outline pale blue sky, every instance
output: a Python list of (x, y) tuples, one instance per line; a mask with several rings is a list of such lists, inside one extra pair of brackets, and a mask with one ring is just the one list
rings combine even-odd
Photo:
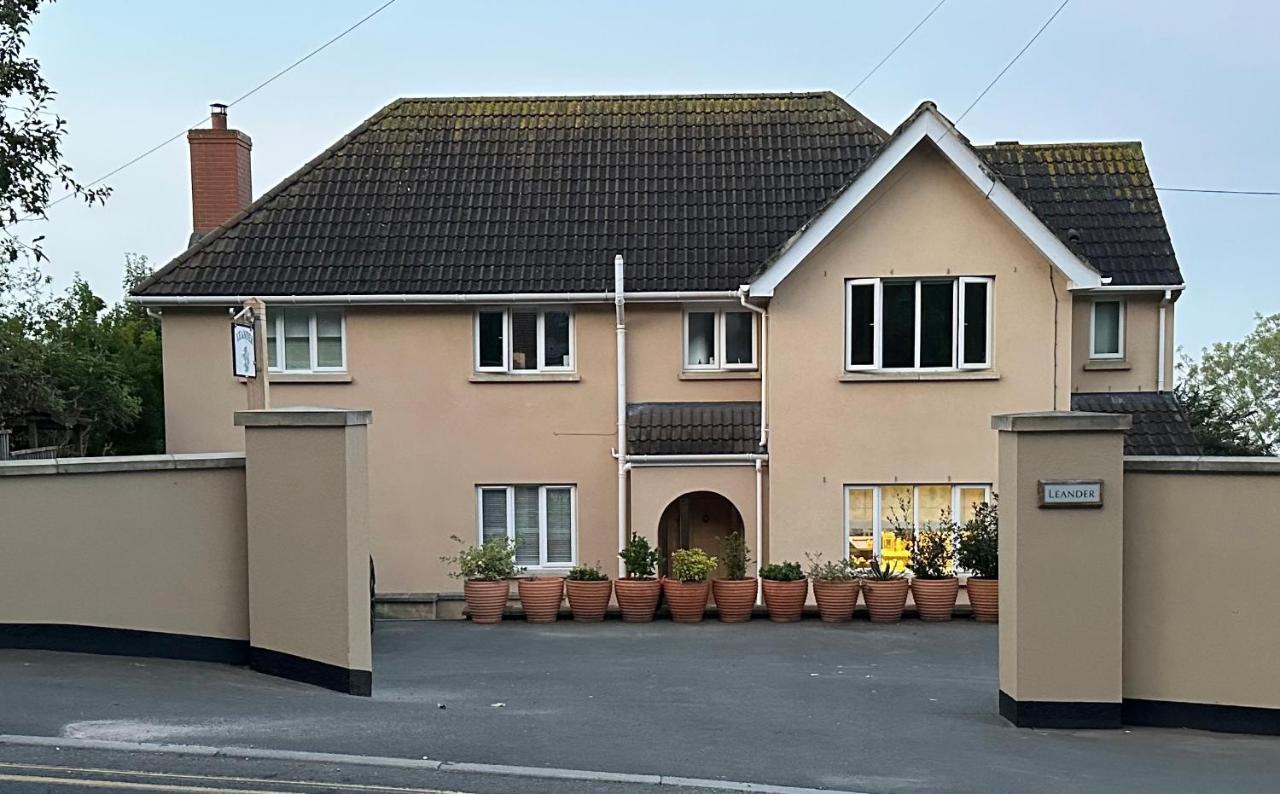
[[(445, 2), (401, 0), (358, 30), (231, 111), (231, 124), (254, 137), (254, 195), (260, 194), (393, 98), (412, 95), (629, 93), (849, 89), (937, 2), (715, 2), (651, 0), (644, 2)], [(960, 126), (974, 142), (1141, 139), (1159, 185), (1248, 189), (1280, 189), (1280, 158), (1273, 153), (1280, 117), (1275, 100), (1280, 84), (1280, 4), (1224, 0), (1218, 2), (1075, 0)], [(31, 47), (59, 95), (55, 107), (70, 122), (65, 154), (84, 179), (99, 176), (197, 120), (211, 101), (230, 101), (357, 20), (382, 0), (224, 0), (216, 4), (151, 0), (60, 0), (36, 18)], [(1178, 304), (1177, 343), (1189, 349), (1247, 333), (1255, 312), (1280, 312), (1280, 264), (1272, 237), (1280, 221), (1280, 199), (1165, 193), (1161, 198), (1189, 291)], [(951, 0), (850, 101), (882, 126), (891, 130), (924, 98), (954, 119), (1047, 18), (1059, 0)], [(124, 251), (144, 253), (160, 265), (182, 249), (191, 228), (186, 143), (181, 139), (109, 180), (115, 191), (106, 206), (89, 209), (68, 200), (50, 211), (51, 221), (29, 231), (47, 234), (48, 269), (63, 284), (78, 270), (105, 296), (116, 298)]]

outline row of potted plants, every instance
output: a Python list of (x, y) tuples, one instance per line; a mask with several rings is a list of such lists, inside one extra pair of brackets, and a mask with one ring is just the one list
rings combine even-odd
[[(516, 584), (526, 620), (537, 624), (555, 621), (566, 593), (574, 620), (592, 623), (603, 619), (612, 594), (616, 596), (624, 622), (653, 621), (661, 593), (665, 595), (674, 622), (691, 623), (703, 620), (709, 596), (714, 596), (719, 620), (730, 623), (750, 621), (759, 587), (770, 619), (778, 623), (800, 620), (811, 583), (822, 621), (843, 622), (851, 620), (861, 592), (873, 623), (901, 620), (909, 590), (922, 621), (950, 621), (958, 596), (957, 567), (969, 572), (966, 588), (975, 619), (994, 623), (998, 618), (998, 521), (995, 505), (978, 505), (974, 518), (960, 527), (944, 514), (939, 521), (916, 527), (895, 519), (892, 527), (909, 551), (909, 564), (900, 569), (875, 557), (865, 562), (823, 561), (820, 555), (806, 555), (810, 564), (807, 573), (798, 562), (786, 561), (761, 565), (758, 578), (745, 575), (751, 558), (741, 533), (721, 538), (721, 553), (726, 569), (725, 578), (711, 578), (721, 560), (696, 547), (672, 552), (669, 577), (656, 577), (659, 554), (643, 536), (633, 535), (619, 553), (626, 575), (612, 582), (597, 564), (572, 567), (567, 576), (519, 577)], [(509, 594), (509, 581), (525, 571), (514, 564), (514, 543), (502, 537), (443, 559), (454, 567), (452, 575), (464, 579), (464, 591), (470, 618), (477, 623), (499, 623)]]

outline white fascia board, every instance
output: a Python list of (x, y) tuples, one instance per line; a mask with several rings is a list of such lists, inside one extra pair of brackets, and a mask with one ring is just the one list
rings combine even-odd
[(1106, 284), (1101, 286), (1082, 288), (1078, 291), (1089, 293), (1105, 293), (1109, 294), (1122, 293), (1151, 293), (1180, 292), (1185, 290), (1185, 284), (1163, 285), (1116, 285)]
[[(125, 301), (146, 306), (238, 306), (251, 299), (259, 299), (274, 305), (428, 305), (539, 303), (614, 303), (614, 292), (583, 293), (419, 294), (385, 294), (363, 295), (347, 294), (317, 295), (193, 296), (127, 296)], [(623, 294), (627, 301), (644, 302), (718, 302), (737, 301), (741, 293), (737, 290), (720, 291), (678, 292), (628, 292)]]
[(927, 137), (977, 189), (981, 191), (1014, 226), (1069, 279), (1071, 289), (1099, 287), (1103, 283), (1101, 275), (1082, 261), (1024, 204), (1009, 189), (990, 174), (989, 169), (966, 143), (953, 134), (950, 125), (932, 110), (927, 110), (898, 134), (861, 175), (825, 210), (793, 239), (786, 250), (751, 285), (750, 295), (754, 297), (772, 297), (776, 288), (830, 233), (834, 231), (915, 147)]

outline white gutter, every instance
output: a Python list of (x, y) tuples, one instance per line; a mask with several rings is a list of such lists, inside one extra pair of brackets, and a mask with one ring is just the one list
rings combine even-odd
[(1082, 293), (1105, 292), (1138, 293), (1155, 292), (1164, 293), (1179, 292), (1185, 290), (1185, 284), (1169, 285), (1115, 285), (1107, 284), (1102, 286), (1088, 287), (1082, 287), (1073, 291)]
[[(628, 540), (627, 491), (628, 480), (626, 422), (627, 403), (626, 376), (626, 337), (625, 318), (624, 257), (619, 253), (614, 259), (614, 296), (616, 327), (616, 391), (617, 435), (615, 455), (617, 462), (617, 528), (619, 549), (625, 548)], [(625, 563), (619, 558), (618, 567), (618, 577), (625, 575)]]
[(697, 454), (675, 455), (629, 455), (625, 457), (629, 468), (638, 467), (667, 466), (752, 466), (759, 462), (767, 462), (768, 454), (748, 454)]
[(1157, 374), (1157, 391), (1162, 392), (1166, 390), (1166, 349), (1167, 307), (1172, 301), (1172, 290), (1167, 288), (1159, 305), (1158, 316), (1158, 351)]
[[(616, 301), (616, 292), (451, 294), (321, 295), (300, 295), (260, 296), (261, 300), (271, 305), (287, 304), (310, 305), (436, 305), (530, 303), (607, 303)], [(238, 306), (253, 296), (126, 296), (128, 302), (149, 306)], [(639, 302), (704, 302), (734, 300), (741, 294), (736, 290), (721, 291), (665, 292), (633, 292), (626, 295), (628, 300)]]

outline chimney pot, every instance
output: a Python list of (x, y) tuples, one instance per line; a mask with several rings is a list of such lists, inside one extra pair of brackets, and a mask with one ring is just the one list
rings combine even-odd
[(227, 105), (220, 103), (213, 103), (210, 105), (211, 111), (210, 115), (211, 121), (211, 127), (214, 129), (227, 129)]

